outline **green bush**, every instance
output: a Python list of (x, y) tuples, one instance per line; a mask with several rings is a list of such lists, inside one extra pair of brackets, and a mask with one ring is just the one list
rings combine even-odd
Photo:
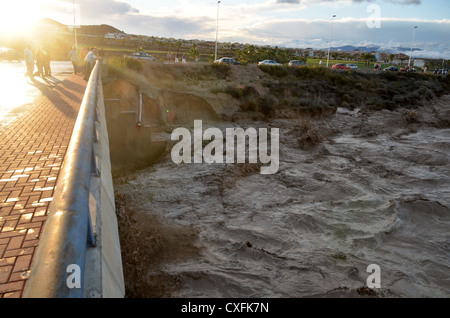
[(128, 69), (139, 72), (143, 69), (143, 67), (142, 62), (136, 59), (129, 57), (110, 57), (106, 62), (106, 63), (108, 67), (109, 74), (118, 74), (122, 72), (126, 69)]
[[(221, 79), (225, 79), (229, 74), (231, 70), (231, 68), (230, 66), (226, 64), (216, 63), (211, 63), (209, 67), (213, 70), (217, 77)], [(204, 66), (207, 67), (209, 66)]]
[(279, 78), (288, 76), (289, 74), (289, 70), (285, 67), (281, 66), (265, 65), (258, 65), (258, 68), (264, 72), (272, 76), (277, 77)]

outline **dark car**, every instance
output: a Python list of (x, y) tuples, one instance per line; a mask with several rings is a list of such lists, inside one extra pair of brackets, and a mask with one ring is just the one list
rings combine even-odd
[(9, 62), (13, 61), (17, 61), (19, 62), (23, 59), (22, 54), (20, 54), (17, 50), (8, 48), (0, 48), (0, 60), (5, 61), (9, 61)]
[(390, 71), (395, 72), (399, 71), (398, 67), (392, 66), (390, 66), (386, 68), (385, 67), (384, 71)]
[(225, 64), (229, 64), (238, 65), (241, 63), (232, 58), (226, 57), (224, 57), (220, 59), (214, 61), (214, 63)]

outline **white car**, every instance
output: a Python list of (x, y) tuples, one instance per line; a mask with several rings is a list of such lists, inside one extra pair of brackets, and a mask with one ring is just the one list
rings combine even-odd
[(261, 61), (257, 64), (260, 65), (264, 65), (277, 66), (281, 66), (283, 65), (273, 60), (263, 60), (265, 61)]
[(141, 59), (151, 61), (156, 61), (156, 58), (145, 52), (134, 52), (130, 57), (137, 59)]
[(349, 69), (354, 69), (354, 70), (358, 69), (358, 66), (355, 64), (347, 64), (347, 67), (351, 68)]

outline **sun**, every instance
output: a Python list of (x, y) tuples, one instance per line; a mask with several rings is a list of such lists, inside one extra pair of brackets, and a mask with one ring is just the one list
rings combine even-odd
[(39, 1), (27, 0), (18, 0), (14, 1), (2, 1), (0, 4), (0, 34), (12, 36), (26, 33), (29, 29), (32, 23), (37, 19), (41, 17), (44, 12), (39, 6)]

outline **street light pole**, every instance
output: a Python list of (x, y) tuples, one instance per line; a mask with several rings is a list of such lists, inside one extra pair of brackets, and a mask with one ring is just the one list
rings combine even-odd
[(442, 70), (444, 70), (445, 62), (445, 54), (447, 50), (447, 48), (444, 48), (443, 59), (442, 66)]
[(328, 51), (327, 64), (326, 66), (328, 69), (330, 56), (331, 45), (333, 29), (334, 17), (335, 19), (336, 15), (334, 15), (333, 14), (332, 19), (330, 34), (329, 47)]
[(74, 18), (74, 26), (75, 42), (75, 48), (78, 53), (77, 39), (76, 22), (76, 13), (75, 0), (73, 0), (73, 4)]
[(218, 34), (219, 18), (219, 5), (221, 2), (222, 1), (218, 1), (217, 4), (217, 18), (216, 35), (215, 52), (215, 59), (213, 60), (217, 60), (217, 48), (218, 42), (217, 44), (218, 38)]
[(411, 46), (411, 50), (408, 64), (408, 68), (412, 67), (411, 66), (411, 63), (413, 51), (414, 42), (416, 29), (419, 27), (417, 26), (414, 27), (412, 42)]

